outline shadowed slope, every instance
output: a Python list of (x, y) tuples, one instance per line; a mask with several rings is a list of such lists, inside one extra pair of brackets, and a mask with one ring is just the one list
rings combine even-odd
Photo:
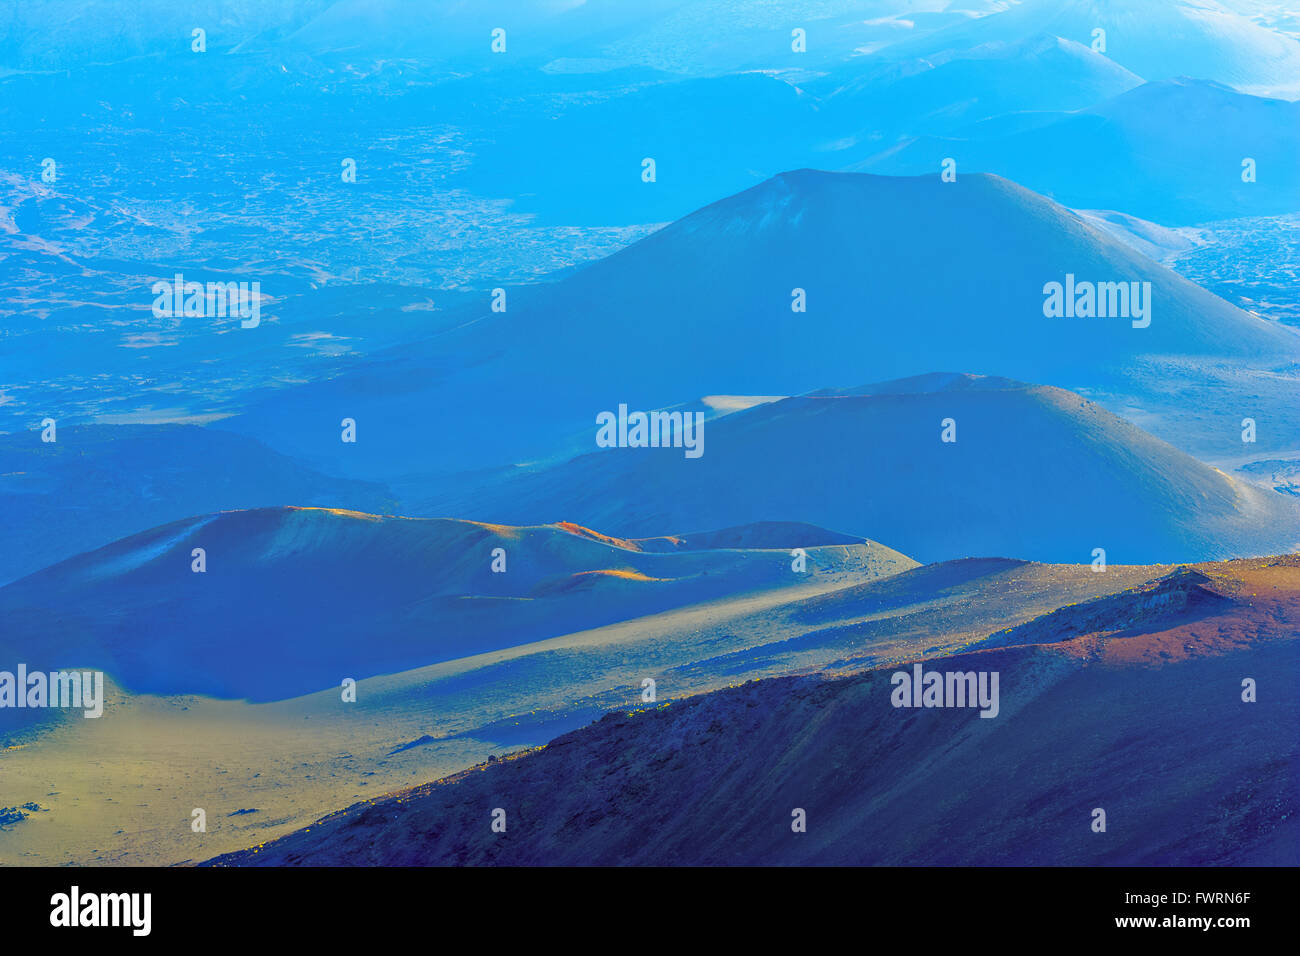
[(386, 511), (395, 505), (392, 496), (382, 486), (326, 476), (255, 441), (221, 430), (188, 425), (59, 425), (56, 442), (45, 443), (36, 429), (0, 436), (0, 584), (146, 528), (216, 510), (295, 504)]
[[(1261, 489), (1209, 467), (1089, 401), (1062, 389), (960, 375), (932, 375), (856, 389), (822, 392), (763, 405), (708, 423), (703, 457), (688, 461), (669, 449), (605, 449), (552, 468), (518, 474), (503, 484), (442, 503), (451, 512), (528, 524), (564, 515), (623, 536), (650, 534), (670, 528), (721, 526), (786, 515), (852, 533), (872, 533), (926, 562), (983, 554), (1067, 563), (1092, 561), (1094, 548), (1104, 548), (1110, 561), (1130, 564), (1200, 560), (1292, 550), (1300, 540), (1300, 506), (1293, 497)], [(954, 420), (956, 442), (941, 441), (947, 419)]]
[[(1122, 385), (1152, 413), (1189, 417), (1185, 403), (1170, 400), (1139, 356), (1175, 356), (1204, 367), (1209, 356), (1256, 369), (1281, 367), (1300, 358), (1300, 335), (1238, 309), (1142, 256), (1056, 203), (997, 176), (965, 174), (948, 184), (935, 175), (899, 178), (803, 169), (780, 175), (712, 204), (554, 284), (509, 291), (506, 313), (472, 310), (456, 331), (376, 357), (338, 379), (279, 393), (224, 424), (337, 466), (343, 473), (390, 478), (394, 473), (475, 468), (549, 457), (568, 436), (587, 433), (600, 410), (665, 408), (693, 395), (798, 395), (829, 384), (878, 380), (948, 367), (1075, 386)], [(1090, 282), (1151, 282), (1151, 326), (1133, 329), (1130, 318), (1047, 318), (1043, 314), (1044, 286), (1069, 274)], [(364, 423), (364, 455), (340, 446), (335, 425), (345, 415)], [(807, 313), (791, 311), (795, 289), (805, 290)], [(1261, 441), (1280, 442), (1269, 429)]]

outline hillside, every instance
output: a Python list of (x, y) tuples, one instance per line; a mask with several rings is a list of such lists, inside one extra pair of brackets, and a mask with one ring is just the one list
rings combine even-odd
[(1142, 0), (1141, 4), (1120, 0), (1023, 0), (987, 17), (970, 19), (895, 46), (888, 52), (892, 56), (928, 56), (947, 50), (960, 50), (995, 42), (1012, 42), (1047, 33), (1089, 45), (1097, 28), (1106, 31), (1106, 56), (1149, 82), (1181, 76), (1195, 76), (1243, 89), (1282, 94), (1300, 95), (1300, 43), (1293, 37), (1274, 31), (1214, 0)]
[[(1248, 95), (1213, 82), (1180, 77), (1146, 84), (1078, 110), (988, 120), (953, 130), (944, 136), (921, 136), (852, 166), (864, 171), (908, 176), (935, 168), (939, 157), (954, 156), (963, 170), (1003, 175), (1068, 207), (1112, 209), (1171, 227), (1246, 216), (1277, 215), (1300, 211), (1300, 173), (1290, 159), (1300, 142), (1300, 103)], [(1255, 160), (1255, 180), (1242, 181), (1243, 159)], [(1200, 135), (1205, 128), (1217, 131), (1213, 137)]]
[[(938, 374), (845, 390), (827, 390), (751, 408), (708, 424), (704, 455), (694, 461), (652, 450), (603, 449), (554, 467), (522, 470), (499, 484), (441, 502), (448, 510), (483, 519), (535, 524), (562, 516), (624, 536), (648, 535), (668, 528), (724, 526), (777, 518), (802, 521), (886, 540), (924, 562), (989, 555), (1066, 563), (1090, 563), (1094, 548), (1105, 548), (1109, 561), (1128, 564), (1191, 561), (1292, 550), (1300, 541), (1300, 508), (1293, 497), (1262, 489), (1203, 464), (1085, 399), (1061, 389), (977, 376)], [(945, 420), (954, 420), (956, 442), (941, 441)]]
[[(1075, 387), (1112, 389), (1114, 408), (1134, 404), (1157, 416), (1187, 421), (1205, 408), (1226, 403), (1237, 415), (1243, 402), (1259, 403), (1295, 381), (1223, 383), (1221, 368), (1281, 369), (1300, 356), (1300, 335), (1237, 309), (1139, 254), (1055, 203), (995, 175), (959, 175), (955, 183), (940, 182), (936, 166), (932, 175), (902, 178), (799, 170), (714, 203), (555, 283), (509, 291), (506, 311), (468, 310), (458, 328), (416, 345), (383, 353), (336, 379), (277, 392), (222, 424), (351, 475), (389, 480), (395, 474), (456, 471), (546, 458), (565, 437), (587, 429), (602, 408), (656, 409), (704, 395), (792, 395), (827, 386), (921, 374), (945, 367)], [(1130, 318), (1053, 319), (1044, 315), (1044, 286), (1069, 274), (1094, 282), (1150, 282), (1151, 324), (1135, 329)], [(1205, 400), (1170, 399), (1166, 364), (1194, 364)], [(355, 448), (339, 445), (336, 422), (353, 416), (366, 431)], [(792, 312), (794, 289), (805, 290), (807, 313)], [(1289, 430), (1267, 429), (1261, 441), (1284, 443)], [(1187, 427), (1203, 445), (1214, 441), (1201, 427)]]
[(39, 427), (0, 436), (0, 584), (149, 527), (216, 510), (293, 504), (377, 511), (391, 511), (396, 501), (381, 485), (327, 476), (254, 440), (225, 431), (190, 425), (58, 425), (55, 442), (43, 443)]
[[(763, 542), (763, 549), (653, 551), (570, 525), (519, 528), (447, 519), (415, 519), (293, 507), (226, 512), (179, 521), (119, 541), (0, 588), (1, 649), (9, 658), (101, 668), (133, 692), (279, 700), (337, 686), (344, 677), (359, 679), (522, 644), (716, 598), (894, 573), (916, 566), (914, 561), (883, 545), (800, 526), (739, 535)], [(836, 540), (836, 544), (809, 545), (806, 573), (793, 572), (790, 550), (809, 540)], [(205, 549), (206, 572), (192, 572), (193, 549)]]
[[(1300, 677), (1300, 558), (1288, 557), (1199, 567), (1222, 603), (1193, 622), (1156, 618), (1111, 637), (1012, 647), (925, 661), (927, 670), (998, 671), (1000, 708), (992, 720), (969, 708), (894, 708), (889, 667), (838, 680), (798, 677), (753, 682), (644, 712), (616, 713), (534, 751), (478, 766), (440, 781), (356, 804), (279, 840), (209, 861), (220, 866), (271, 865), (869, 864), (918, 865), (1296, 865), (1299, 751), (1293, 735), (1278, 731), (1300, 718), (1294, 697), (1275, 692)], [(1242, 677), (1256, 678), (1262, 689), (1255, 704), (1241, 699)], [(490, 831), (492, 809), (506, 809), (507, 832)], [(806, 810), (807, 832), (791, 832), (792, 809)], [(1091, 832), (1093, 809), (1107, 812), (1106, 832)]]
[[(956, 651), (1060, 608), (1142, 587), (1173, 569), (1112, 565), (1101, 575), (1086, 566), (1043, 565), (1002, 559), (969, 559), (879, 576), (868, 567), (826, 573), (828, 558), (853, 556), (840, 545), (809, 553), (810, 564), (822, 566), (802, 584), (736, 594), (584, 630), (358, 681), (355, 703), (342, 703), (336, 686), (297, 698), (261, 703), (187, 694), (147, 694), (121, 687), (110, 672), (103, 720), (85, 720), (75, 715), (35, 727), (14, 726), (15, 716), (36, 711), (0, 710), (0, 807), (36, 802), (46, 809), (6, 832), (0, 844), (0, 863), (168, 864), (200, 859), (266, 842), (359, 800), (460, 772), (493, 756), (542, 744), (608, 713), (642, 705), (646, 677), (655, 680), (658, 701), (680, 700), (749, 680), (821, 672), (840, 674)], [(281, 609), (273, 604), (230, 603), (216, 641), (238, 652), (249, 632), (304, 659), (313, 653), (295, 629), (269, 628)], [(597, 608), (610, 592), (594, 586), (550, 603), (562, 622), (588, 601)], [(208, 833), (156, 825), (159, 819), (185, 819), (196, 804), (209, 809)], [(794, 540), (767, 526), (742, 533), (771, 542)], [(163, 678), (172, 662), (160, 658), (151, 673)], [(798, 540), (813, 540), (812, 529), (800, 528)], [(590, 537), (599, 533), (570, 526), (568, 531)], [(45, 643), (28, 645), (37, 660)]]
[(1143, 80), (1108, 57), (1089, 48), (1085, 38), (1066, 39), (1049, 33), (1017, 40), (992, 42), (966, 50), (946, 51), (898, 66), (896, 77), (854, 61), (832, 72), (821, 84), (837, 84), (827, 95), (825, 110), (832, 120), (856, 127), (865, 142), (872, 131), (941, 135), (991, 117), (1029, 112), (1081, 110), (1141, 84)]

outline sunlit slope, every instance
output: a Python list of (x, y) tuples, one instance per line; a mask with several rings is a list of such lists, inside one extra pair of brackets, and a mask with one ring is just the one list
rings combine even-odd
[[(999, 673), (999, 714), (983, 720), (976, 708), (894, 708), (890, 666), (845, 679), (787, 678), (753, 682), (638, 714), (616, 713), (530, 753), (348, 808), (278, 841), (212, 861), (222, 865), (662, 864), (1125, 865), (1296, 865), (1299, 749), (1292, 729), (1300, 714), (1288, 689), (1300, 675), (1300, 565), (1294, 556), (1200, 567), (1219, 603), (1198, 616), (1175, 611), (1134, 622), (1125, 630), (928, 660), (926, 670)], [(506, 810), (506, 833), (490, 830), (492, 808)], [(1257, 681), (1256, 703), (1242, 700), (1245, 677)], [(791, 830), (793, 810), (806, 812), (806, 833)], [(1098, 807), (1106, 813), (1105, 833), (1091, 829)]]
[[(1058, 609), (1143, 586), (1173, 569), (1110, 565), (1102, 575), (1085, 566), (1042, 565), (999, 559), (970, 559), (878, 577), (869, 570), (811, 574), (806, 585), (748, 592), (533, 642), (360, 680), (355, 702), (343, 703), (337, 686), (294, 699), (257, 703), (184, 694), (143, 694), (120, 688), (109, 674), (104, 716), (88, 721), (75, 712), (34, 729), (15, 726), (14, 717), (37, 711), (0, 710), (0, 807), (36, 802), (44, 808), (0, 835), (0, 863), (169, 864), (237, 850), (289, 833), (329, 812), (372, 795), (447, 776), (499, 754), (541, 744), (614, 711), (640, 705), (647, 677), (656, 680), (657, 700), (681, 699), (748, 680), (828, 669), (837, 673), (953, 652)], [(208, 832), (158, 825), (157, 820), (186, 820), (195, 805), (209, 808)], [(718, 533), (774, 544), (781, 540), (762, 527)], [(601, 600), (603, 591), (592, 587), (583, 599)], [(256, 625), (232, 622), (234, 635)], [(628, 542), (646, 550), (666, 542)], [(255, 615), (259, 608), (238, 607), (235, 613)]]
[[(445, 519), (409, 519), (316, 509), (276, 508), (214, 514), (165, 525), (75, 558), (0, 589), (1, 649), (34, 667), (84, 666), (108, 670), (120, 684), (137, 693), (196, 693), (261, 700), (288, 698), (358, 679), (525, 643), (722, 596), (808, 585), (820, 575), (876, 576), (915, 567), (915, 562), (883, 545), (802, 526), (775, 527), (753, 536), (762, 548), (655, 552), (578, 528), (559, 526), (519, 528)], [(805, 547), (808, 570), (795, 572), (790, 551)], [(206, 572), (193, 572), (194, 549), (203, 549)]]

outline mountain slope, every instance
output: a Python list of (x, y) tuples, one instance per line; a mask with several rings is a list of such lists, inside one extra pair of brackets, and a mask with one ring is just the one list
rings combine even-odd
[(382, 486), (326, 476), (255, 441), (226, 431), (187, 425), (58, 426), (56, 442), (43, 443), (39, 429), (0, 436), (0, 584), (146, 528), (214, 510), (293, 504), (387, 511), (395, 501)]
[(864, 73), (862, 64), (856, 61), (832, 73), (830, 82), (842, 82), (827, 97), (825, 110), (834, 121), (853, 122), (859, 130), (941, 134), (984, 119), (1010, 113), (1083, 109), (1140, 85), (1144, 80), (1080, 42), (1046, 34), (1008, 42), (993, 42), (972, 49), (930, 56), (897, 68), (903, 75)]
[[(975, 124), (943, 137), (925, 136), (857, 164), (853, 168), (879, 173), (914, 174), (937, 168), (942, 157), (955, 157), (960, 169), (1004, 175), (1069, 207), (1114, 209), (1167, 225), (1189, 225), (1216, 219), (1292, 213), (1300, 210), (1300, 174), (1292, 158), (1300, 144), (1300, 103), (1242, 94), (1216, 83), (1181, 78), (1149, 83), (1078, 112), (1040, 114), (1026, 129), (999, 119)], [(1243, 161), (1254, 159), (1256, 180), (1243, 183)]]
[(1106, 55), (1134, 73), (1152, 82), (1185, 75), (1206, 79), (1247, 90), (1300, 94), (1300, 41), (1260, 25), (1210, 0), (1026, 0), (989, 16), (969, 20), (894, 47), (890, 55), (929, 55), (946, 50), (961, 50), (992, 42), (1011, 42), (1048, 32), (1083, 44), (1092, 44), (1095, 30), (1105, 30)]
[[(882, 545), (793, 524), (755, 533), (763, 549), (657, 552), (573, 526), (518, 528), (446, 519), (409, 519), (316, 509), (276, 508), (220, 513), (168, 524), (79, 556), (0, 589), (3, 654), (41, 668), (69, 665), (102, 668), (131, 691), (162, 694), (195, 693), (276, 701), (338, 685), (343, 678), (359, 679), (520, 644), (725, 596), (893, 573), (915, 566), (914, 561)], [(808, 572), (795, 573), (789, 553), (807, 542)], [(206, 572), (192, 572), (193, 549), (205, 550)], [(504, 560), (504, 572), (491, 570), (496, 559)]]
[[(170, 864), (243, 849), (309, 825), (324, 814), (376, 794), (447, 776), (507, 751), (539, 745), (611, 712), (641, 705), (645, 676), (656, 679), (658, 700), (679, 699), (756, 679), (827, 670), (840, 673), (954, 651), (1067, 604), (1081, 604), (1149, 582), (1173, 569), (1111, 565), (1103, 575), (1087, 568), (982, 558), (921, 567), (885, 577), (851, 571), (823, 573), (837, 547), (808, 553), (817, 571), (808, 585), (743, 593), (557, 637), (358, 681), (356, 703), (342, 704), (337, 687), (289, 700), (261, 703), (205, 697), (139, 694), (110, 685), (104, 719), (87, 721), (78, 716), (23, 732), (13, 726), (14, 710), (0, 711), (0, 748), (4, 748), (0, 806), (19, 806), (35, 799), (48, 808), (39, 828), (15, 827), (0, 842), (0, 863)], [(793, 541), (845, 544), (837, 536), (765, 526), (726, 533), (773, 546)], [(263, 633), (258, 616), (278, 609), (231, 602), (226, 640), (237, 649), (246, 630)], [(209, 832), (155, 826), (157, 819), (185, 819), (195, 804), (209, 808)], [(296, 632), (286, 629), (267, 638), (268, 644), (293, 641)], [(102, 814), (107, 797), (121, 805), (122, 813)], [(605, 592), (591, 587), (583, 599), (599, 601)], [(259, 808), (257, 814), (225, 816), (239, 808)], [(647, 550), (665, 541), (625, 543)], [(49, 795), (51, 778), (59, 780), (59, 795)]]
[[(856, 389), (816, 393), (757, 407), (707, 424), (703, 457), (688, 461), (674, 450), (603, 449), (555, 467), (523, 472), (502, 483), (444, 503), (474, 517), (517, 522), (549, 521), (562, 514), (621, 535), (646, 535), (668, 528), (739, 524), (774, 517), (803, 520), (887, 540), (923, 561), (990, 555), (1069, 563), (1091, 562), (1093, 548), (1105, 548), (1109, 561), (1129, 564), (1199, 560), (1291, 550), (1300, 542), (1300, 510), (1294, 498), (1254, 487), (1209, 467), (1077, 395), (1060, 389), (971, 376), (934, 375)], [(956, 442), (942, 442), (943, 421), (954, 419)]]
[[(508, 292), (506, 313), (489, 312), (488, 297), (453, 332), (375, 358), (337, 379), (276, 394), (221, 426), (241, 430), (358, 476), (470, 469), (546, 457), (565, 436), (587, 429), (600, 410), (663, 408), (692, 395), (796, 395), (825, 385), (921, 374), (941, 366), (1089, 389), (1108, 384), (1132, 403), (1185, 421), (1193, 412), (1162, 394), (1166, 384), (1151, 357), (1195, 363), (1202, 379), (1214, 360), (1252, 369), (1285, 367), (1300, 357), (1300, 335), (1235, 308), (1135, 252), (1055, 203), (996, 176), (960, 175), (955, 183), (942, 182), (935, 174), (908, 179), (797, 170), (711, 205), (557, 283)], [(1067, 273), (1091, 282), (1151, 282), (1151, 325), (1135, 329), (1127, 318), (1069, 319), (1044, 316), (1044, 284), (1065, 281)], [(336, 425), (342, 416), (356, 417), (362, 436), (355, 448), (340, 448)], [(1221, 401), (1246, 402), (1236, 385), (1216, 389)], [(792, 312), (794, 289), (806, 291), (807, 312)], [(1286, 429), (1268, 429), (1260, 441), (1281, 441)]]
[[(274, 842), (209, 861), (222, 866), (270, 865), (863, 864), (882, 865), (1296, 865), (1300, 751), (1290, 728), (1300, 716), (1294, 696), (1275, 692), (1300, 677), (1300, 557), (1200, 566), (1221, 602), (1215, 613), (1192, 623), (1149, 620), (1121, 636), (1006, 648), (925, 661), (927, 671), (999, 673), (999, 713), (986, 720), (971, 708), (894, 708), (891, 666), (839, 680), (793, 677), (753, 682), (640, 713), (616, 713), (534, 751), (474, 768), (450, 778), (354, 805)], [(1246, 704), (1241, 697), (1244, 675), (1276, 693)], [(506, 833), (490, 829), (494, 807), (506, 811)], [(806, 833), (791, 830), (793, 809), (806, 811)], [(1106, 832), (1092, 832), (1093, 810), (1106, 811)]]

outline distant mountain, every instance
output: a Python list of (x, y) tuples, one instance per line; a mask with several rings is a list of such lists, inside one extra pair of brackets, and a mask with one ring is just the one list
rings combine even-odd
[(333, 0), (192, 0), (182, 5), (163, 0), (88, 0), (71, 5), (54, 0), (30, 0), (22, 3), (8, 3), (0, 7), (0, 77), (8, 70), (56, 71), (96, 62), (110, 62), (159, 53), (190, 54), (191, 31), (200, 27), (206, 30), (208, 49), (215, 54), (227, 52), (240, 43), (258, 35), (273, 36), (302, 25), (330, 6)]
[[(674, 450), (602, 449), (555, 467), (524, 470), (494, 488), (481, 486), (443, 505), (475, 518), (523, 523), (554, 520), (561, 515), (623, 535), (647, 535), (669, 528), (735, 524), (776, 517), (801, 520), (889, 541), (923, 561), (992, 555), (1066, 563), (1089, 563), (1094, 548), (1104, 548), (1111, 563), (1138, 564), (1187, 561), (1288, 551), (1300, 546), (1300, 507), (1295, 498), (1266, 490), (1213, 469), (1087, 400), (1062, 389), (960, 375), (935, 375), (848, 390), (826, 391), (767, 404), (707, 424), (703, 457), (689, 461)], [(955, 443), (942, 442), (943, 422), (953, 420)]]
[(655, 22), (683, 4), (683, 0), (650, 0), (633, 10), (614, 0), (449, 0), (428, 4), (411, 4), (398, 0), (336, 0), (289, 36), (287, 45), (315, 52), (340, 51), (394, 55), (438, 61), (464, 61), (476, 59), (475, 54), (491, 54), (492, 29), (507, 28), (507, 49), (517, 57), (599, 56), (601, 34), (621, 35)]
[[(1188, 420), (1194, 410), (1169, 398), (1163, 361), (1193, 367), (1202, 384), (1212, 368), (1281, 368), (1300, 357), (1300, 334), (1237, 309), (1139, 254), (1055, 203), (999, 177), (960, 173), (955, 183), (941, 182), (937, 166), (931, 175), (905, 179), (800, 169), (708, 206), (554, 284), (507, 290), (506, 312), (491, 312), (489, 295), (461, 316), (461, 327), (418, 344), (375, 355), (360, 368), (331, 380), (279, 391), (222, 424), (350, 474), (387, 480), (397, 473), (451, 472), (547, 457), (562, 438), (592, 429), (596, 414), (627, 402), (630, 409), (656, 409), (679, 403), (687, 396), (801, 394), (826, 385), (917, 375), (945, 367), (1088, 389), (1110, 387), (1117, 408), (1129, 405)], [(1138, 329), (1129, 318), (1048, 318), (1044, 313), (1046, 283), (1064, 283), (1068, 274), (1089, 282), (1150, 282), (1151, 323)], [(1254, 375), (1249, 395), (1221, 386), (1199, 408), (1226, 401), (1229, 419), (1262, 393)], [(339, 446), (337, 424), (344, 415), (356, 418), (360, 437), (356, 446)], [(1199, 419), (1188, 426), (1207, 446), (1221, 439)], [(1287, 443), (1296, 429), (1273, 426), (1260, 441)], [(803, 289), (807, 312), (791, 310)], [(1284, 395), (1275, 407), (1293, 407)]]
[(146, 528), (218, 509), (294, 504), (391, 510), (395, 501), (384, 488), (375, 484), (326, 476), (253, 440), (227, 432), (190, 425), (140, 425), (58, 426), (56, 442), (43, 443), (39, 429), (0, 436), (0, 584)]
[(824, 110), (831, 122), (858, 129), (863, 136), (888, 132), (943, 134), (988, 118), (1028, 111), (1067, 111), (1087, 108), (1142, 84), (1143, 79), (1084, 43), (1047, 34), (1010, 41), (991, 42), (969, 50), (949, 51), (892, 68), (867, 69), (861, 60), (854, 60), (832, 72), (829, 79), (816, 80), (811, 87), (826, 96)]
[[(950, 5), (944, 0), (841, 0), (831, 3), (774, 4), (767, 0), (646, 0), (630, 5), (623, 0), (447, 0), (432, 4), (412, 4), (397, 0), (340, 0), (289, 37), (289, 43), (313, 51), (348, 50), (458, 62), (475, 61), (478, 51), (488, 52), (492, 28), (507, 27), (508, 48), (516, 58), (548, 58), (558, 68), (597, 70), (623, 64), (643, 64), (683, 74), (765, 69), (800, 69), (848, 58), (861, 43), (886, 42), (900, 34), (924, 32), (963, 16), (958, 12), (937, 16), (938, 22), (930, 25), (928, 11)], [(804, 27), (809, 37), (804, 54), (791, 53), (791, 28)], [(921, 15), (900, 25), (874, 22), (913, 11)], [(990, 6), (989, 0), (964, 0), (963, 8)]]
[[(1266, 695), (1263, 687), (1291, 687), (1300, 676), (1300, 557), (1291, 556), (1187, 568), (1206, 597), (1203, 605), (1141, 611), (1141, 593), (1102, 598), (1104, 629), (1064, 635), (1042, 626), (1037, 642), (917, 661), (896, 661), (846, 678), (789, 677), (757, 681), (637, 712), (618, 711), (532, 751), (489, 762), (433, 783), (357, 803), (278, 840), (208, 861), (217, 866), (334, 865), (784, 865), (1297, 865), (1300, 842), (1297, 740), (1289, 730), (1300, 717), (1293, 694)], [(997, 716), (982, 720), (976, 707), (893, 707), (898, 670), (911, 680), (915, 669), (999, 677)], [(507, 832), (494, 834), (487, 821), (492, 807), (505, 809)], [(1242, 685), (1248, 675), (1260, 684), (1257, 701), (1244, 704)], [(1105, 811), (1105, 832), (1092, 831), (1096, 807)], [(804, 831), (791, 827), (801, 809)]]
[[(942, 0), (842, 0), (791, 7), (762, 0), (646, 0), (630, 5), (622, 0), (440, 0), (427, 4), (400, 0), (193, 0), (182, 6), (162, 0), (86, 0), (72, 8), (58, 0), (26, 0), (0, 9), (0, 72), (6, 69), (49, 70), (189, 49), (191, 28), (207, 24), (209, 50), (221, 53), (275, 50), (285, 55), (343, 53), (361, 60), (381, 57), (486, 68), (493, 28), (507, 28), (507, 51), (517, 59), (556, 63), (557, 68), (597, 70), (624, 63), (645, 63), (682, 73), (801, 66), (848, 58), (857, 46), (930, 30), (968, 14), (927, 12), (948, 5)], [(807, 52), (797, 59), (790, 49), (791, 20), (811, 32)], [(900, 24), (874, 22), (918, 8), (922, 13)], [(990, 0), (964, 0), (965, 9), (991, 6)], [(701, 29), (701, 23), (726, 23), (726, 30)]]
[[(1300, 212), (1300, 170), (1292, 158), (1300, 147), (1300, 103), (1243, 94), (1212, 82), (1179, 78), (1146, 84), (1084, 110), (1034, 116), (1032, 123), (1011, 124), (1002, 119), (973, 124), (946, 137), (923, 136), (853, 166), (862, 171), (903, 175), (938, 169), (943, 158), (954, 157), (960, 170), (999, 174), (1074, 208), (1112, 209), (1167, 225), (1189, 225), (1209, 220)], [(1243, 160), (1254, 160), (1254, 181), (1243, 182)]]
[(963, 50), (993, 42), (1013, 42), (1046, 33), (1091, 46), (1097, 29), (1105, 32), (1105, 55), (1150, 82), (1187, 75), (1266, 94), (1272, 92), (1300, 95), (1300, 41), (1270, 29), (1211, 0), (1021, 0), (992, 15), (960, 22), (916, 39), (895, 44), (887, 53), (892, 56), (926, 56), (949, 50)]
[[(319, 509), (276, 508), (226, 512), (188, 519), (137, 534), (0, 588), (0, 659), (100, 668), (132, 692), (282, 699), (338, 686), (344, 678), (358, 679), (513, 646), (714, 598), (781, 588), (796, 589), (850, 572), (856, 578), (886, 575), (914, 567), (916, 562), (883, 545), (796, 524), (722, 533), (713, 550), (669, 549), (667, 542), (623, 542), (574, 525), (520, 528), (445, 519), (422, 520)], [(790, 551), (806, 545), (807, 570), (796, 573)], [(195, 548), (205, 551), (206, 572), (192, 571)], [(748, 540), (748, 549), (731, 548), (727, 540)]]

